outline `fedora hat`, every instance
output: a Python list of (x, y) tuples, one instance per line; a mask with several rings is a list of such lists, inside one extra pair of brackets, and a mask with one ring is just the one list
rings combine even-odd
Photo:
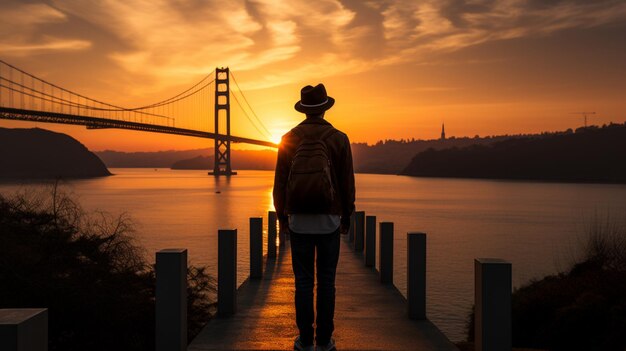
[(332, 97), (328, 96), (324, 85), (320, 83), (316, 86), (307, 85), (301, 89), (301, 100), (296, 103), (294, 107), (297, 111), (307, 114), (312, 114), (321, 113), (329, 109), (333, 106), (335, 101)]

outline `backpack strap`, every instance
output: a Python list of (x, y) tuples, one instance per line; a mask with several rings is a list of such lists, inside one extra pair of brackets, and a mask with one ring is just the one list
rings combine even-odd
[(301, 139), (305, 138), (304, 137), (304, 133), (300, 131), (301, 130), (297, 127), (293, 127), (291, 131), (293, 133)]
[[(320, 141), (325, 142), (325, 140), (336, 132), (337, 132), (337, 129), (331, 126), (331, 127), (326, 130), (320, 135), (319, 139)], [(298, 127), (292, 128), (292, 132), (302, 140), (308, 139), (311, 137), (308, 135), (297, 126)]]
[(336, 132), (337, 132), (337, 129), (331, 126), (330, 128), (325, 131), (321, 134), (320, 139), (321, 141), (325, 142), (325, 140), (331, 136)]

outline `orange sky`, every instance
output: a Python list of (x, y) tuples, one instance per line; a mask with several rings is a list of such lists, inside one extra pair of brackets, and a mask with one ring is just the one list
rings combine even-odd
[[(0, 58), (68, 89), (115, 104), (133, 106), (163, 100), (188, 87), (219, 66), (230, 66), (254, 109), (276, 139), (303, 117), (292, 108), (303, 85), (323, 82), (337, 102), (327, 115), (328, 120), (349, 135), (352, 141), (374, 143), (379, 139), (420, 138), (437, 138), (443, 121), (448, 135), (465, 136), (528, 133), (581, 127), (583, 118), (570, 112), (594, 111), (598, 114), (589, 120), (595, 124), (626, 121), (626, 1), (542, 0), (436, 1), (373, 1), (349, 0), (290, 1), (256, 0), (244, 1), (150, 0), (59, 0), (29, 2), (4, 0), (0, 5)], [(113, 149), (129, 151), (201, 148), (213, 145), (210, 140), (115, 130), (86, 130), (81, 127), (41, 124), (37, 126), (71, 134), (93, 150)], [(238, 136), (262, 138), (237, 109), (233, 108), (233, 131)], [(0, 120), (0, 127), (31, 127), (37, 124)]]

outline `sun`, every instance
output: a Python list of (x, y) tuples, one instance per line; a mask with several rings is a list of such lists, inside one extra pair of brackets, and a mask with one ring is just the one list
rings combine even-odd
[(277, 144), (280, 144), (282, 136), (283, 135), (278, 135), (272, 134), (271, 137), (271, 141)]
[(274, 128), (270, 129), (270, 140), (275, 143), (278, 144), (280, 144), (282, 137), (288, 130), (280, 129), (272, 129)]
[(284, 121), (281, 121), (278, 126), (274, 125), (270, 127), (268, 131), (269, 136), (269, 140), (277, 144), (280, 144), (283, 135), (288, 132), (291, 128), (293, 126), (289, 123), (285, 123)]

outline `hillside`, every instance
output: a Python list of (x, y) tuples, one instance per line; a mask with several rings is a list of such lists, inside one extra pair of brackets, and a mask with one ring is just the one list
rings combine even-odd
[(36, 128), (32, 129), (16, 129), (0, 128), (0, 177), (7, 178), (50, 178), (65, 177), (74, 178), (107, 176), (111, 174), (102, 161), (78, 141), (67, 135)]
[[(355, 143), (351, 144), (353, 156), (355, 172), (362, 173), (397, 174), (403, 170), (414, 155), (430, 148), (439, 149), (479, 144), (487, 144), (510, 138), (510, 136), (495, 136), (497, 137), (451, 138), (444, 140), (389, 140), (381, 141), (374, 145), (368, 145), (364, 143)], [(187, 150), (181, 151), (175, 150), (152, 152), (122, 152), (109, 150), (96, 152), (109, 168), (162, 168), (183, 169), (213, 169), (213, 148), (206, 149)], [(276, 153), (272, 150), (238, 150), (232, 149), (233, 169), (273, 170), (276, 162)]]
[[(273, 170), (276, 162), (276, 152), (269, 150), (231, 150), (232, 162), (232, 167), (236, 170)], [(212, 156), (198, 156), (193, 158), (181, 160), (172, 164), (171, 169), (191, 169), (208, 170), (213, 169), (214, 157)]]
[(152, 152), (125, 152), (108, 150), (95, 152), (109, 168), (169, 168), (176, 162), (181, 160), (194, 158), (200, 156), (204, 156), (213, 153), (212, 149), (206, 149), (184, 150), (183, 151), (175, 150)]
[[(437, 149), (478, 144), (487, 144), (499, 140), (503, 140), (509, 137), (489, 137), (485, 138), (454, 138), (443, 140), (424, 140), (402, 141), (390, 140), (382, 141), (374, 145), (355, 143), (351, 144), (355, 172), (360, 173), (397, 174), (404, 169), (414, 155), (429, 148)], [(276, 153), (272, 151), (232, 150), (233, 169), (246, 169), (273, 170), (276, 162)], [(201, 155), (179, 160), (172, 165), (171, 169), (213, 169), (213, 163), (212, 148)]]
[(570, 130), (563, 132), (528, 136), (496, 142), (490, 145), (475, 145), (467, 147), (438, 150), (430, 149), (416, 155), (401, 174), (415, 176), (514, 179), (587, 182), (626, 182), (626, 124), (611, 124), (606, 126), (579, 128), (574, 132)]
[(355, 143), (351, 144), (353, 156), (355, 172), (360, 173), (391, 174), (397, 174), (402, 171), (416, 154), (431, 148), (435, 150), (456, 147), (461, 147), (479, 144), (489, 144), (498, 141), (509, 139), (511, 136), (480, 137), (476, 136), (472, 138), (466, 137), (457, 138), (453, 137), (443, 140), (438, 139), (430, 140), (390, 140), (380, 141), (374, 145), (368, 145), (364, 143)]

